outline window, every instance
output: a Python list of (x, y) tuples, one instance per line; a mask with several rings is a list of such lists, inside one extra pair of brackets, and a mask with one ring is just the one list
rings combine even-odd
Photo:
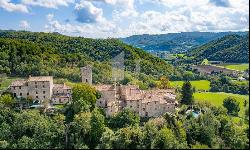
[(156, 105), (156, 100), (155, 103)]
[(27, 93), (27, 96), (29, 96), (29, 93)]
[(20, 93), (20, 96), (22, 96), (22, 93)]
[(39, 98), (37, 95), (36, 98)]
[(143, 111), (145, 111), (145, 108), (143, 108)]
[(43, 96), (44, 99), (47, 97)]
[(35, 88), (37, 88), (37, 85), (35, 85)]
[(14, 93), (14, 97), (16, 97), (16, 93)]
[(139, 108), (139, 105), (137, 105), (137, 108)]
[(45, 94), (45, 91), (43, 91), (43, 94)]
[(37, 90), (36, 93), (37, 94), (38, 94)]
[(86, 79), (86, 82), (88, 82), (88, 79)]
[(145, 116), (148, 117), (148, 112), (147, 113), (146, 111)]
[(21, 89), (21, 86), (18, 88)]
[(34, 83), (37, 84), (37, 82)]
[(45, 88), (45, 85), (43, 85), (43, 88)]
[(15, 87), (13, 87), (14, 89), (15, 91)]
[(155, 109), (156, 110), (157, 110), (156, 106)]
[(132, 108), (132, 106), (129, 107)]

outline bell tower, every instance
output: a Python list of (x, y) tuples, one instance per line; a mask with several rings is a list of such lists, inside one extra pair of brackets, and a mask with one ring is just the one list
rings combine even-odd
[(82, 83), (87, 83), (91, 85), (92, 85), (92, 67), (89, 65), (86, 66), (81, 68), (81, 71)]

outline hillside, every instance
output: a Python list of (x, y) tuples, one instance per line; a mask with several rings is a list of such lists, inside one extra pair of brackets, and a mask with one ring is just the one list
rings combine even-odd
[(233, 63), (245, 63), (249, 62), (249, 34), (243, 36), (237, 35), (229, 35), (219, 39), (210, 42), (191, 51), (191, 52), (188, 54), (193, 56), (199, 61), (205, 59), (207, 59), (211, 61), (221, 61)]
[(161, 75), (169, 75), (174, 73), (173, 67), (165, 62), (140, 49), (127, 45), (116, 39), (107, 39), (103, 40), (99, 39), (93, 39), (78, 37), (71, 37), (58, 34), (17, 31), (0, 31), (0, 72), (15, 76), (42, 75), (52, 75), (56, 77), (61, 77), (69, 79), (73, 81), (80, 81), (80, 70), (79, 68), (87, 64), (93, 64), (93, 79), (95, 83), (102, 82), (111, 82), (111, 71), (110, 60), (115, 56), (125, 51), (125, 64), (127, 72), (133, 72), (135, 69), (135, 61), (140, 59), (141, 73), (157, 78)]
[(121, 38), (122, 41), (133, 46), (141, 48), (145, 50), (162, 51), (169, 51), (173, 53), (180, 53), (185, 52), (192, 48), (196, 47), (222, 37), (226, 35), (233, 34), (244, 35), (247, 33), (245, 32), (221, 32), (217, 33), (211, 32), (182, 32), (180, 33), (173, 33), (157, 35), (150, 35), (144, 34), (146, 35), (136, 35), (125, 38)]

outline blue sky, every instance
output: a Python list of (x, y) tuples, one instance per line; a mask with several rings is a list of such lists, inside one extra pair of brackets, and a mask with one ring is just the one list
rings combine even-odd
[(249, 31), (249, 0), (0, 0), (0, 29), (28, 30), (29, 31), (54, 32), (58, 32), (66, 35), (77, 36), (81, 36), (95, 38), (120, 37), (124, 37), (137, 34), (161, 34), (177, 32), (204, 31), (210, 31), (214, 32), (225, 31)]

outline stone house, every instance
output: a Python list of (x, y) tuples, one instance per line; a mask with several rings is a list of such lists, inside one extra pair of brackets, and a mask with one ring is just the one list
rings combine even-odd
[(34, 100), (38, 100), (41, 102), (45, 100), (50, 100), (54, 104), (62, 104), (70, 101), (71, 99), (71, 88), (67, 86), (64, 84), (53, 84), (53, 77), (51, 76), (38, 76), (34, 77), (32, 76), (28, 76), (30, 77), (26, 80), (22, 79), (23, 80), (17, 80), (13, 82), (12, 83), (9, 87), (8, 90), (12, 93), (13, 93), (14, 98), (15, 97), (21, 98), (20, 97), (26, 98), (30, 98)]
[(166, 90), (140, 90), (138, 86), (132, 85), (121, 85), (117, 86), (113, 85), (96, 85), (95, 88), (100, 92), (102, 96), (96, 103), (97, 106), (104, 108), (107, 116), (111, 116), (115, 114), (125, 108), (131, 109), (133, 111), (139, 114), (139, 116), (144, 117), (156, 117), (161, 115), (167, 112), (172, 112), (175, 110), (176, 104), (176, 95), (174, 94), (174, 90), (170, 89)]

